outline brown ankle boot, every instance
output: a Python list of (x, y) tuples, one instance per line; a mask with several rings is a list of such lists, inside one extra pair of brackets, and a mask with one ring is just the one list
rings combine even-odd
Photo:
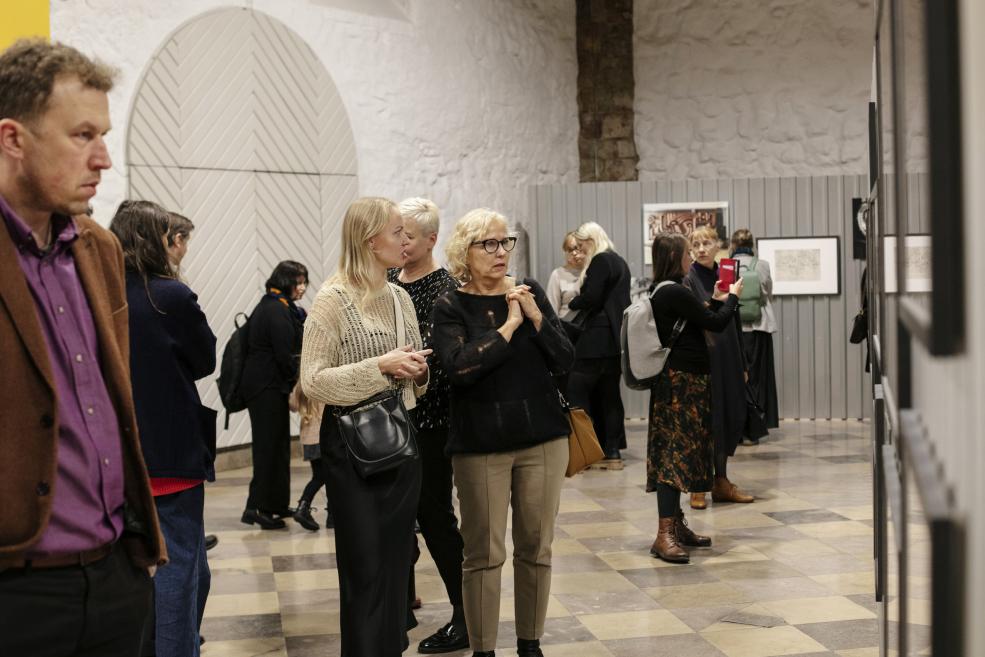
[(693, 491), (690, 495), (690, 504), (691, 508), (695, 509), (700, 510), (707, 508), (707, 504), (705, 496), (705, 493), (693, 493)]
[(688, 527), (683, 511), (678, 510), (674, 525), (675, 533), (678, 543), (684, 546), (691, 547), (709, 547), (713, 544), (710, 537), (699, 535), (694, 532)]
[(689, 563), (689, 555), (687, 551), (681, 547), (677, 540), (675, 529), (675, 517), (659, 518), (659, 523), (658, 534), (650, 550), (651, 555), (672, 563)]
[(754, 501), (754, 497), (740, 491), (739, 488), (725, 477), (717, 477), (716, 475), (712, 490), (712, 498), (714, 502), (723, 502), (750, 503)]

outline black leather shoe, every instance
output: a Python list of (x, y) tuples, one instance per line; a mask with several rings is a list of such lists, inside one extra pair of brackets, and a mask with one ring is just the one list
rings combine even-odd
[[(469, 646), (469, 639), (465, 628), (449, 622), (430, 636), (421, 641), (418, 647), (418, 652), (422, 654), (437, 654), (463, 650)], [(477, 655), (486, 655), (492, 653), (473, 653)]]
[(218, 537), (214, 535), (206, 535), (204, 538), (205, 549), (208, 551), (216, 547), (219, 541)]
[(320, 528), (319, 524), (315, 521), (311, 514), (311, 507), (309, 502), (305, 500), (300, 500), (298, 506), (293, 515), (293, 519), (305, 529), (311, 531), (318, 531)]
[(325, 529), (331, 529), (335, 527), (334, 522), (334, 518), (331, 511), (327, 511), (325, 521)]
[(246, 509), (241, 518), (241, 522), (251, 525), (256, 524), (260, 525), (261, 529), (281, 529), (286, 527), (286, 523), (282, 519), (273, 517), (271, 514), (257, 509)]
[(527, 640), (517, 638), (517, 657), (545, 657), (539, 646), (539, 640)]

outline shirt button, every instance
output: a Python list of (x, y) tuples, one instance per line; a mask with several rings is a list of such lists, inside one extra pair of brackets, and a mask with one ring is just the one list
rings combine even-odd
[(108, 458), (104, 458), (103, 460), (103, 464), (107, 466), (110, 464), (110, 459)]
[(94, 408), (92, 407), (88, 407), (86, 410), (87, 414), (92, 415), (94, 414)]
[(74, 357), (76, 361), (81, 363), (83, 361), (83, 357), (82, 354), (78, 354)]
[(50, 485), (46, 482), (42, 481), (37, 484), (36, 488), (36, 492), (38, 496), (47, 496), (50, 491)]
[(51, 428), (54, 424), (54, 419), (51, 415), (46, 413), (41, 416), (40, 420), (42, 428)]
[(57, 309), (57, 311), (59, 314), (63, 314), (64, 312), (64, 307), (62, 306), (58, 306)]

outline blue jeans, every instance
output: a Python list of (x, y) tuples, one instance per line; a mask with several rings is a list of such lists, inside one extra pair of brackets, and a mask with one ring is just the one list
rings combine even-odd
[(153, 626), (154, 636), (145, 641), (144, 654), (152, 654), (158, 657), (200, 657), (199, 632), (211, 581), (204, 542), (204, 484), (180, 492), (154, 498), (170, 562), (158, 570), (154, 578), (155, 590), (155, 620)]

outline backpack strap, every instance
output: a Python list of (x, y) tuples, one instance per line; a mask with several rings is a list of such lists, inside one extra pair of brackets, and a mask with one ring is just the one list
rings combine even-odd
[[(674, 326), (670, 340), (667, 346), (668, 350), (672, 349), (674, 345), (686, 326), (686, 319), (682, 318), (679, 318)], [(664, 280), (657, 284), (650, 296), (651, 299), (658, 289), (664, 286), (674, 284), (674, 281), (668, 280)]]

